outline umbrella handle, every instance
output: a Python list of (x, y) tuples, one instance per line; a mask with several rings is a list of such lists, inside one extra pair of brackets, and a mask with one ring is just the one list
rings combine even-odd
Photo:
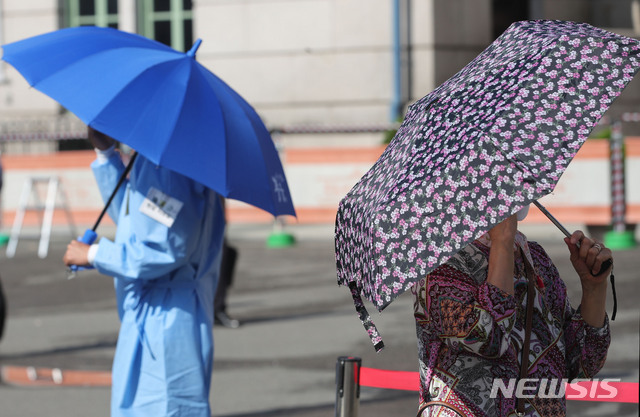
[[(78, 238), (77, 240), (88, 245), (93, 244), (97, 238), (97, 233), (90, 229), (86, 229), (83, 236)], [(94, 269), (94, 267), (89, 265), (85, 266), (74, 265), (70, 265), (68, 269), (68, 279), (76, 278), (77, 272), (83, 270)]]
[[(549, 218), (553, 224), (557, 226), (559, 230), (561, 230), (566, 237), (571, 237), (571, 235), (567, 229), (543, 206), (536, 200), (534, 200), (533, 203), (539, 210)], [(597, 276), (601, 275), (609, 269), (613, 265), (613, 261), (610, 257), (609, 259), (602, 263), (600, 271), (595, 275)], [(577, 246), (580, 247), (580, 243), (578, 241)]]

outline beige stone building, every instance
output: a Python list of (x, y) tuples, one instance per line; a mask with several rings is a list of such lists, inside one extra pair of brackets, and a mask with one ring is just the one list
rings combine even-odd
[[(254, 106), (269, 127), (283, 133), (274, 135), (281, 149), (289, 150), (283, 159), (300, 221), (333, 221), (338, 201), (374, 161), (385, 131), (401, 118), (407, 105), (430, 92), (469, 62), (514, 21), (539, 18), (581, 21), (630, 36), (640, 36), (640, 0), (1, 0), (0, 5), (0, 45), (68, 26), (91, 25), (109, 26), (150, 37), (186, 51), (198, 37), (204, 40), (196, 58), (243, 96)], [(28, 87), (23, 78), (9, 65), (0, 61), (0, 148), (6, 157), (26, 153), (54, 154), (64, 150), (86, 147), (85, 126), (48, 97)], [(580, 182), (592, 174), (599, 185), (586, 194), (569, 185), (555, 197), (558, 206), (579, 204), (586, 213), (600, 212), (597, 222), (607, 223), (609, 217), (606, 149), (602, 149), (597, 164), (587, 157), (565, 175)], [(71, 194), (71, 206), (91, 213), (101, 206), (91, 181), (80, 182), (68, 165), (64, 172), (53, 166), (41, 174), (61, 176)], [(3, 189), (5, 212), (15, 210), (23, 179), (34, 173), (19, 165)], [(625, 112), (636, 112), (640, 104), (640, 81), (634, 80), (608, 113), (616, 118)], [(636, 218), (640, 215), (640, 188), (635, 181), (627, 187)], [(638, 174), (640, 153), (628, 165), (630, 178)], [(639, 135), (640, 123), (624, 123), (625, 133)], [(89, 173), (85, 165), (76, 166), (77, 172)], [(374, 149), (369, 157), (362, 157), (367, 149)], [(317, 152), (321, 148), (331, 148), (328, 153)], [(567, 218), (576, 217), (573, 208)]]
[[(384, 127), (401, 117), (406, 104), (426, 94), (457, 71), (490, 43), (512, 21), (530, 18), (562, 19), (584, 21), (633, 36), (632, 0), (310, 0), (5, 0), (0, 3), (0, 42), (6, 43), (64, 27), (91, 24), (114, 27), (151, 37), (183, 50), (197, 38), (204, 39), (198, 54), (198, 60), (227, 82), (254, 105), (270, 127), (285, 127), (292, 131), (311, 127), (360, 129)], [(5, 62), (0, 67), (0, 136), (6, 152), (18, 152), (31, 148), (24, 145), (7, 145), (6, 141), (76, 137), (83, 128), (53, 101), (26, 86), (24, 80)], [(380, 140), (380, 133), (344, 134), (334, 135), (287, 135), (287, 143), (334, 140), (351, 143)], [(638, 86), (632, 85), (619, 101), (613, 111), (633, 111), (638, 103)], [(57, 150), (56, 141), (46, 140), (47, 148)]]

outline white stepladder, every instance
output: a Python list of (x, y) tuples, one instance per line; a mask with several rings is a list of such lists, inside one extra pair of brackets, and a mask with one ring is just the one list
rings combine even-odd
[[(63, 209), (66, 214), (71, 233), (72, 239), (76, 237), (75, 228), (70, 210), (68, 206), (66, 196), (62, 189), (60, 179), (54, 176), (48, 176), (46, 177), (29, 177), (25, 181), (7, 247), (6, 254), (7, 258), (12, 258), (15, 254), (20, 237), (25, 213), (29, 211), (43, 212), (41, 219), (41, 228), (39, 237), (38, 254), (39, 258), (45, 258), (48, 253), (49, 244), (52, 228), (53, 217), (55, 209)], [(47, 189), (45, 203), (41, 203), (38, 187), (39, 184), (47, 184)], [(60, 205), (56, 204), (58, 193), (62, 198), (62, 202)], [(34, 204), (30, 204), (30, 198), (33, 194), (34, 200)], [(23, 238), (32, 238), (35, 236), (23, 236)]]

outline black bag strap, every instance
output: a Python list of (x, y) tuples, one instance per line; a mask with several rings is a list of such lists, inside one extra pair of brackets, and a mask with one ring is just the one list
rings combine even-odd
[[(527, 377), (529, 364), (530, 338), (531, 339), (533, 311), (535, 292), (535, 285), (534, 270), (521, 248), (521, 256), (523, 260), (527, 279), (527, 301), (525, 317), (525, 336), (522, 350), (521, 365), (519, 378), (523, 379)], [(518, 416), (524, 416), (525, 398), (517, 398), (516, 407), (516, 412)]]

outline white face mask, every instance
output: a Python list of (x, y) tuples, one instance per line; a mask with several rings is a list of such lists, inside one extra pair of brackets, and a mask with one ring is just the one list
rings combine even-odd
[(517, 220), (520, 221), (524, 220), (527, 216), (529, 211), (529, 205), (527, 205), (517, 212)]

